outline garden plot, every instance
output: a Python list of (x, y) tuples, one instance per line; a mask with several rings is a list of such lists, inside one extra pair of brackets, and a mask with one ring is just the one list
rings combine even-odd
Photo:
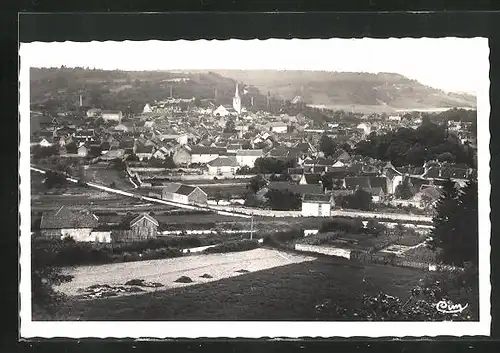
[[(162, 283), (162, 289), (174, 288), (216, 281), (253, 272), (279, 267), (292, 264), (313, 261), (314, 257), (298, 255), (285, 254), (275, 250), (263, 249), (256, 249), (249, 251), (233, 253), (202, 255), (171, 259), (133, 262), (112, 264), (96, 266), (83, 266), (64, 270), (64, 273), (74, 276), (72, 281), (56, 288), (67, 295), (75, 296), (82, 294), (82, 290), (96, 285), (121, 286), (134, 279), (139, 279), (147, 282)], [(146, 291), (156, 291), (157, 287), (140, 287)]]

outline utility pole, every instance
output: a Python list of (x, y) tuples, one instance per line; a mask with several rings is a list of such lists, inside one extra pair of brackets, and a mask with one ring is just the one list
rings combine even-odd
[(251, 219), (251, 229), (250, 236), (250, 240), (253, 240), (253, 214), (252, 212)]

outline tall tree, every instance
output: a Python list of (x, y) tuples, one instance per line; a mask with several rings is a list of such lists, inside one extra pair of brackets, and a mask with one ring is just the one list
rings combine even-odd
[(441, 196), (436, 205), (436, 214), (433, 219), (433, 229), (431, 233), (432, 239), (430, 242), (431, 247), (440, 251), (440, 257), (443, 262), (453, 264), (453, 256), (455, 237), (458, 228), (457, 213), (459, 211), (458, 202), (458, 191), (452, 181), (448, 179), (443, 186)]
[(478, 223), (478, 186), (477, 181), (471, 180), (461, 191), (458, 197), (458, 210), (455, 216), (457, 225), (454, 242), (451, 244), (451, 248), (448, 254), (444, 254), (445, 256), (444, 261), (463, 265), (468, 262), (477, 267), (478, 263), (478, 242), (479, 238)]

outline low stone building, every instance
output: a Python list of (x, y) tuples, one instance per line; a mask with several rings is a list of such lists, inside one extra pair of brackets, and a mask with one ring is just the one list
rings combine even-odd
[(95, 241), (95, 237), (92, 236), (92, 230), (98, 226), (98, 217), (86, 210), (72, 210), (62, 205), (58, 210), (44, 213), (42, 215), (40, 226), (41, 237), (48, 239), (58, 240), (67, 237), (73, 238), (76, 241)]

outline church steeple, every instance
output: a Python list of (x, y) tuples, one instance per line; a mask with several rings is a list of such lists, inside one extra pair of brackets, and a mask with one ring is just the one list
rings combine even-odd
[(238, 87), (238, 83), (236, 83), (236, 86), (235, 95), (233, 98), (233, 107), (235, 111), (236, 111), (238, 115), (241, 113), (241, 99), (239, 95)]

